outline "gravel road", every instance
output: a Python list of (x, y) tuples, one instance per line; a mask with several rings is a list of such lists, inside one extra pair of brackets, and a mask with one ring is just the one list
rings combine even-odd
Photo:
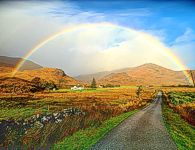
[(177, 149), (175, 145), (172, 140), (171, 140), (167, 131), (164, 125), (161, 110), (162, 95), (160, 92), (157, 96), (157, 97), (153, 103), (147, 107), (130, 117), (123, 122), (118, 126), (112, 130), (90, 149), (94, 150), (175, 150)]

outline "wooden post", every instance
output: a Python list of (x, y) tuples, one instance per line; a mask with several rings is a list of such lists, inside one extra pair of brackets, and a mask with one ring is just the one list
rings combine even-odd
[(192, 70), (190, 70), (190, 72), (191, 78), (193, 82), (193, 86), (195, 87), (195, 83)]

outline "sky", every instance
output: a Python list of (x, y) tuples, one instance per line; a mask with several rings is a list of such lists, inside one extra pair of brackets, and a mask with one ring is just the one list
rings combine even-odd
[[(168, 49), (186, 66), (191, 69), (195, 69), (195, 2), (191, 1), (171, 1), (139, 0), (125, 1), (109, 0), (105, 1), (101, 0), (97, 1), (78, 0), (72, 1), (26, 1), (0, 1), (0, 55), (16, 57), (23, 57), (34, 47), (49, 36), (72, 26), (77, 26), (79, 27), (58, 37), (49, 42), (44, 45), (31, 55), (28, 59), (45, 66), (59, 68), (63, 69), (66, 73), (73, 76), (90, 73), (113, 70), (128, 67), (132, 67), (146, 63), (154, 63), (175, 70), (182, 69), (168, 56), (163, 51), (163, 49)], [(89, 27), (85, 24), (104, 24), (106, 22), (114, 26), (95, 26)], [(80, 27), (83, 23), (84, 26)]]

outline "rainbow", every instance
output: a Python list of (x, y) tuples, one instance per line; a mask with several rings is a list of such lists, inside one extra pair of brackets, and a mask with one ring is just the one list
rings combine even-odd
[[(49, 36), (44, 39), (27, 52), (26, 55), (25, 54), (22, 60), (17, 64), (12, 73), (11, 76), (15, 76), (18, 71), (27, 59), (35, 52), (45, 45), (58, 37), (70, 32), (80, 29), (92, 28), (97, 27), (112, 27), (116, 28), (123, 29), (126, 31), (135, 32), (139, 33), (145, 42), (149, 42), (152, 43), (158, 41), (158, 39), (152, 36), (141, 31), (136, 31), (129, 28), (113, 24), (109, 23), (89, 23), (85, 24), (82, 24), (69, 26), (60, 31)], [(193, 83), (192, 79), (187, 70), (189, 70), (175, 54), (168, 48), (167, 49), (164, 45), (165, 48), (159, 50), (167, 56), (168, 56), (169, 59), (182, 70), (186, 78), (187, 79), (188, 79), (189, 84), (191, 84)]]

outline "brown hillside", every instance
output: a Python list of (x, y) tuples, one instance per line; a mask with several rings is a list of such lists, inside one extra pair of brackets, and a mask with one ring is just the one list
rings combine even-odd
[(120, 85), (187, 85), (188, 83), (182, 71), (175, 71), (153, 64), (145, 64), (134, 68), (130, 68), (130, 69), (122, 73), (116, 73), (108, 75), (104, 77), (98, 81), (101, 84), (112, 84), (116, 85), (116, 83)]
[(96, 78), (94, 79), (98, 80), (104, 77), (105, 76), (110, 74), (112, 72), (106, 71), (104, 72), (100, 72), (92, 74), (81, 75), (74, 77), (76, 79), (83, 82), (90, 84), (93, 78)]
[(131, 68), (125, 68), (116, 70), (110, 71), (105, 71), (91, 74), (87, 74), (81, 75), (74, 77), (76, 79), (83, 82), (88, 83), (90, 84), (93, 78), (97, 79), (95, 80), (100, 80), (102, 78), (113, 73), (119, 73), (124, 72), (129, 70)]
[(73, 85), (78, 84), (78, 81), (77, 81), (71, 77), (65, 74), (63, 70), (59, 69), (51, 68), (40, 68), (42, 69), (30, 70), (26, 70), (17, 72), (15, 76), (16, 77), (28, 80), (29, 81), (31, 81), (33, 78), (38, 77), (46, 81), (52, 81), (57, 85), (63, 87), (67, 85)]
[[(26, 61), (20, 70), (16, 73), (15, 77), (18, 79), (18, 78), (28, 80), (26, 81), (30, 81), (36, 77), (38, 77), (48, 82), (52, 81), (53, 82), (58, 86), (63, 87), (78, 84), (79, 82), (73, 78), (65, 74), (63, 70), (52, 68), (44, 68), (41, 66), (31, 61), (27, 60)], [(14, 58), (12, 57), (0, 56), (0, 78), (12, 77), (11, 76), (11, 74), (14, 69), (14, 68), (16, 65), (22, 58)]]
[[(4, 56), (0, 56), (0, 67), (14, 67), (22, 60), (24, 59), (22, 58), (17, 58)], [(39, 69), (43, 67), (29, 60), (26, 60), (23, 65), (22, 65), (20, 69), (21, 71), (24, 70), (30, 70)]]
[(26, 80), (14, 77), (8, 77), (4, 78), (1, 78), (0, 81), (0, 93), (26, 93), (33, 92), (42, 91), (42, 89), (35, 84), (31, 83), (33, 82), (26, 81)]
[[(63, 70), (52, 68), (40, 68), (42, 69), (30, 70), (18, 71), (15, 76), (15, 77), (27, 80), (27, 81), (31, 81), (33, 78), (38, 77), (48, 82), (50, 81), (54, 82), (57, 86), (64, 87), (72, 85), (75, 85), (79, 83), (78, 81), (71, 77), (65, 74)], [(12, 67), (0, 67), (0, 78), (11, 77), (11, 74), (14, 68)]]
[(15, 68), (11, 67), (0, 66), (0, 78), (11, 77), (11, 74), (14, 69)]

